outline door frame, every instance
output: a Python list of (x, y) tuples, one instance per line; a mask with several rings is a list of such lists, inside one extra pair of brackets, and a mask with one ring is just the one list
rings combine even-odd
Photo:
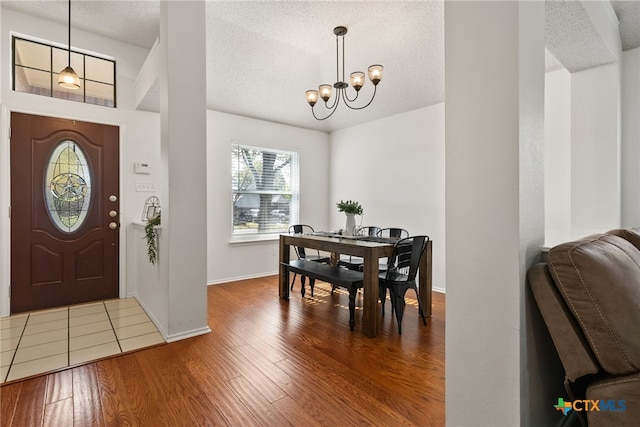
[[(120, 213), (128, 212), (124, 195), (124, 173), (123, 155), (124, 124), (106, 120), (97, 120), (72, 114), (68, 115), (53, 114), (48, 112), (40, 112), (10, 107), (2, 105), (0, 121), (2, 128), (0, 136), (0, 237), (0, 286), (0, 317), (10, 316), (11, 244), (11, 221), (9, 217), (9, 209), (11, 201), (10, 162), (10, 151), (9, 130), (12, 112), (88, 122), (115, 126), (119, 127), (119, 177)], [(127, 295), (126, 273), (127, 269), (126, 247), (127, 229), (125, 221), (125, 215), (120, 214), (119, 241), (119, 297), (121, 298)]]

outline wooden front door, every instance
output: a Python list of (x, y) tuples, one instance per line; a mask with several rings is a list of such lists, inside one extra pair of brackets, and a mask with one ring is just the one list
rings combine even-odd
[(14, 313), (115, 297), (119, 296), (119, 127), (17, 113), (12, 113), (10, 146), (11, 164), (11, 312)]

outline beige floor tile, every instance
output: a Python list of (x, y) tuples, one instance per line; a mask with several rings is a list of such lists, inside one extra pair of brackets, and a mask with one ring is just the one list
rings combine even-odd
[(101, 313), (105, 312), (105, 308), (102, 303), (94, 304), (90, 304), (86, 305), (70, 307), (69, 312), (69, 316), (73, 318), (73, 317), (84, 316), (92, 314)]
[(140, 314), (145, 313), (143, 309), (139, 306), (132, 306), (130, 307), (125, 307), (117, 309), (112, 310), (108, 310), (110, 318), (114, 319), (115, 318), (120, 318)]
[(24, 329), (24, 325), (23, 327), (18, 327), (0, 330), (0, 340), (5, 339), (19, 337), (23, 334)]
[(147, 334), (126, 339), (120, 341), (120, 346), (123, 352), (131, 351), (153, 345), (160, 344), (165, 342), (163, 337), (158, 331), (153, 333)]
[(0, 382), (5, 382), (7, 374), (9, 370), (9, 366), (3, 366), (1, 367), (0, 368)]
[(0, 319), (0, 330), (9, 329), (20, 327), (24, 328), (29, 314), (20, 314), (12, 316), (3, 318)]
[(87, 324), (92, 323), (104, 321), (109, 319), (106, 312), (100, 313), (95, 313), (82, 316), (73, 317), (69, 319), (69, 325), (72, 327), (79, 325)]
[(74, 365), (154, 345), (165, 343), (164, 339), (135, 298), (126, 298), (78, 305), (22, 314), (1, 319), (0, 342), (0, 382), (9, 381), (66, 367), (70, 363)]
[(65, 352), (64, 354), (60, 354), (53, 356), (34, 360), (22, 363), (14, 364), (11, 366), (7, 380), (12, 380), (50, 371), (68, 366), (68, 354)]
[(121, 353), (120, 347), (117, 342), (113, 341), (108, 343), (90, 347), (79, 349), (80, 350), (71, 351), (69, 357), (71, 365), (86, 362)]
[(104, 301), (104, 304), (107, 310), (116, 310), (128, 307), (139, 306), (138, 302), (135, 298), (131, 297), (132, 298), (118, 299)]
[(69, 346), (69, 350), (73, 351), (93, 346), (117, 341), (113, 330), (106, 330), (108, 331), (97, 332), (97, 333), (75, 337), (70, 338)]
[(119, 328), (127, 326), (130, 326), (138, 324), (152, 322), (145, 312), (140, 314), (133, 315), (131, 316), (111, 318), (111, 322), (114, 328)]
[(24, 335), (38, 334), (40, 333), (52, 331), (59, 329), (67, 329), (69, 325), (69, 319), (60, 319), (58, 320), (54, 320), (47, 322), (38, 323), (32, 324), (30, 320), (25, 327)]
[(20, 340), (20, 337), (12, 337), (14, 338), (9, 338), (0, 340), (0, 351), (2, 351), (15, 350), (17, 347)]
[(83, 335), (87, 335), (108, 330), (112, 330), (112, 324), (107, 320), (98, 322), (90, 323), (82, 325), (73, 326), (69, 328), (69, 337), (78, 337)]
[(35, 334), (25, 335), (22, 338), (18, 347), (23, 348), (43, 344), (51, 342), (63, 340), (67, 340), (68, 336), (68, 329), (57, 329), (50, 331), (43, 332)]
[(131, 338), (137, 336), (148, 334), (148, 333), (157, 332), (157, 328), (155, 326), (152, 322), (143, 323), (129, 326), (122, 327), (114, 329), (119, 340)]
[(14, 360), (14, 364), (18, 364), (34, 360), (61, 354), (67, 355), (69, 349), (67, 340), (57, 341), (23, 348), (19, 347), (16, 352)]
[(68, 310), (65, 306), (65, 308), (48, 310), (31, 313), (29, 317), (28, 324), (33, 324), (38, 323), (49, 322), (62, 319), (68, 319)]
[(10, 365), (12, 362), (15, 352), (14, 350), (8, 350), (10, 351), (6, 351), (0, 352), (0, 366), (4, 367)]

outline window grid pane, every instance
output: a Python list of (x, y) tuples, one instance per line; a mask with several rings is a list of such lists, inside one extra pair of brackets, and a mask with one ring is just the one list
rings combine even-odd
[(113, 85), (115, 81), (113, 63), (102, 59), (90, 56), (85, 56), (85, 67), (86, 79), (107, 84)]
[(15, 85), (17, 91), (41, 95), (47, 96), (51, 96), (51, 73), (46, 71), (37, 70), (16, 66), (15, 69)]
[(19, 39), (16, 39), (15, 46), (15, 59), (16, 65), (20, 65), (31, 68), (46, 71), (51, 71), (51, 64), (49, 55), (50, 53), (50, 47), (45, 45), (34, 43)]
[(285, 233), (292, 221), (297, 221), (298, 213), (298, 153), (238, 145), (232, 145), (232, 202), (233, 236), (244, 236)]
[(59, 72), (69, 65), (69, 54), (68, 50), (29, 40), (13, 37), (13, 90), (16, 91), (87, 103), (115, 108), (116, 104), (115, 91), (115, 61), (71, 51), (71, 66), (80, 78), (80, 90), (64, 89), (57, 84)]

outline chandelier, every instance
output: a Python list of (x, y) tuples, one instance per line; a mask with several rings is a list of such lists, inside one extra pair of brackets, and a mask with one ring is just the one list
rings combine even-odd
[[(349, 109), (359, 110), (363, 109), (370, 105), (375, 97), (377, 86), (383, 76), (384, 66), (376, 64), (368, 67), (368, 74), (369, 80), (374, 84), (374, 90), (371, 99), (364, 105), (356, 107), (352, 104), (357, 100), (359, 93), (365, 82), (365, 72), (357, 71), (350, 74), (350, 81), (351, 85), (355, 91), (355, 97), (349, 98), (347, 91), (349, 84), (345, 82), (344, 59), (345, 50), (344, 47), (344, 39), (347, 32), (347, 28), (343, 26), (337, 26), (333, 31), (336, 36), (336, 78), (337, 82), (332, 85), (328, 84), (321, 84), (317, 90), (310, 90), (306, 91), (306, 99), (311, 107), (312, 114), (316, 120), (324, 120), (333, 115), (337, 108), (341, 99)], [(315, 113), (314, 106), (318, 102), (318, 97), (322, 98), (325, 104), (325, 108), (329, 113), (324, 117), (319, 118)], [(336, 90), (336, 94), (332, 104), (328, 102), (332, 96), (334, 87)], [(342, 64), (340, 64), (340, 50), (342, 54)], [(340, 38), (342, 38), (342, 45), (340, 49)]]

